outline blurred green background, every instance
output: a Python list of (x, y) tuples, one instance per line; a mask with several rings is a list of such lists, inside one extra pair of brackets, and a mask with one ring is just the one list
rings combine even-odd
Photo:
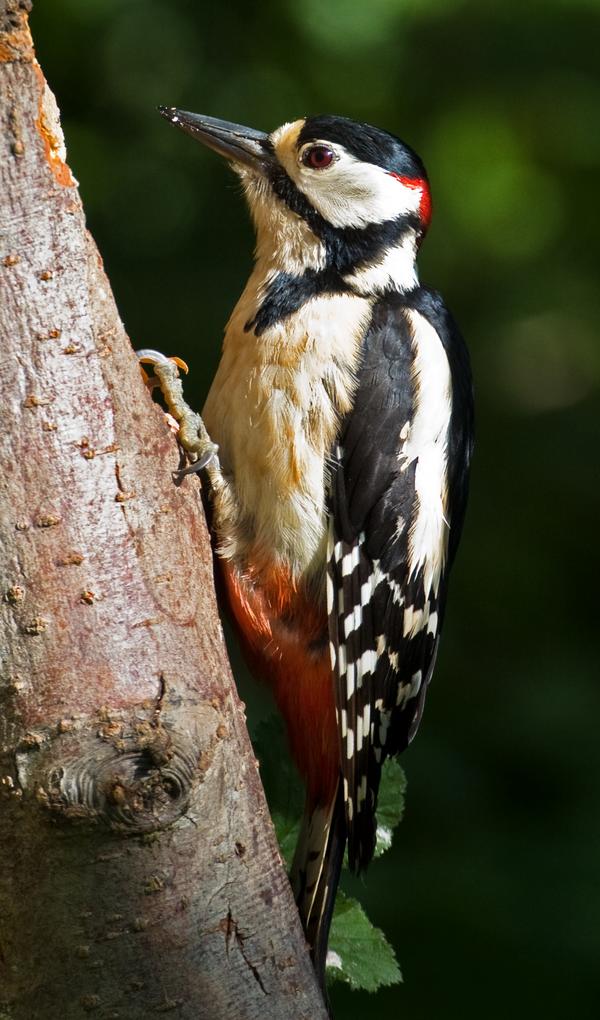
[[(424, 1019), (600, 1016), (598, 932), (600, 907), (600, 710), (596, 633), (599, 379), (598, 319), (600, 110), (600, 6), (597, 0), (560, 0), (474, 3), (467, 0), (281, 0), (253, 6), (238, 1), (204, 6), (188, 0), (38, 0), (31, 20), (39, 57), (62, 110), (70, 158), (120, 309), (135, 346), (154, 346), (185, 357), (192, 367), (186, 391), (200, 406), (218, 360), (223, 326), (248, 274), (253, 238), (237, 184), (222, 162), (158, 118), (156, 104), (175, 105), (268, 129), (307, 113), (334, 112), (373, 122), (400, 135), (420, 152), (429, 170), (435, 203), (434, 222), (420, 259), (422, 279), (443, 291), (470, 344), (477, 387), (478, 443), (467, 529), (453, 577), (445, 637), (421, 732), (403, 760), (409, 781), (407, 812), (392, 851), (373, 867), (363, 894), (370, 916), (394, 941), (406, 984), (373, 997), (335, 988), (336, 1018)], [(266, 697), (248, 695), (245, 681), (254, 726)]]

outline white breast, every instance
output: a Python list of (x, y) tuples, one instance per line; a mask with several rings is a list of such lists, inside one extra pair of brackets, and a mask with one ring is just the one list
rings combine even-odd
[(340, 416), (350, 409), (360, 346), (370, 315), (371, 300), (352, 295), (321, 296), (310, 300), (297, 312), (258, 336), (244, 330), (244, 324), (253, 318), (268, 283), (269, 272), (258, 264), (227, 326), (222, 359), (202, 414), (211, 437), (219, 444), (222, 467), (231, 479), (240, 517), (236, 548), (229, 547), (227, 554), (257, 563), (281, 559), (298, 575), (322, 567), (325, 556), (325, 507), (326, 455), (334, 440)]

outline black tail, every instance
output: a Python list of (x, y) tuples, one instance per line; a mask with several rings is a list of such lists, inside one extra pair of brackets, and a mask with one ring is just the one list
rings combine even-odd
[(307, 940), (310, 946), (315, 972), (326, 1001), (325, 972), (329, 933), (346, 843), (346, 826), (343, 797), (339, 783), (335, 798), (329, 806), (306, 807), (291, 872), (291, 882)]

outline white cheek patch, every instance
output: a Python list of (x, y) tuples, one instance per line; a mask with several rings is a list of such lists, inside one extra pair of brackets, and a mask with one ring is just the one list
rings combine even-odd
[(330, 224), (337, 228), (352, 227), (362, 228), (374, 223), (381, 223), (408, 214), (418, 214), (421, 194), (420, 189), (407, 187), (386, 171), (372, 164), (361, 162), (344, 152), (329, 171), (312, 171), (302, 168), (299, 172), (297, 184), (312, 204)]
[[(306, 167), (300, 161), (295, 142), (304, 122), (297, 122), (280, 128), (272, 137), (278, 158), (291, 179), (314, 207), (328, 223), (337, 228), (354, 227), (361, 228), (373, 223), (380, 223), (408, 214), (419, 215), (422, 192), (421, 188), (405, 184), (396, 176), (382, 168), (370, 163), (360, 161), (339, 144), (331, 146), (338, 158), (328, 169), (316, 170)], [(315, 144), (330, 145), (326, 140), (315, 140)]]

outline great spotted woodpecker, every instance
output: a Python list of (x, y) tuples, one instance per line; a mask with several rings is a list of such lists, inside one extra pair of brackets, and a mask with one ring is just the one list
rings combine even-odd
[(307, 793), (305, 818), (292, 871), (292, 882), (319, 978), (323, 982), (329, 926), (345, 845), (352, 870), (365, 869), (374, 854), (378, 789), (384, 759), (403, 751), (416, 732), (435, 662), (446, 599), (448, 572), (457, 549), (465, 510), (473, 433), (472, 386), (467, 348), (440, 295), (419, 283), (414, 259), (431, 219), (430, 191), (424, 167), (412, 149), (387, 132), (337, 116), (318, 116), (287, 123), (270, 134), (172, 108), (160, 110), (167, 119), (229, 160), (241, 180), (257, 231), (256, 265), (226, 328), (222, 358), (200, 420), (184, 405), (175, 367), (155, 352), (139, 352), (154, 365), (171, 411), (181, 423), (180, 438), (207, 475), (217, 559), (229, 609), (254, 672), (271, 683)]

